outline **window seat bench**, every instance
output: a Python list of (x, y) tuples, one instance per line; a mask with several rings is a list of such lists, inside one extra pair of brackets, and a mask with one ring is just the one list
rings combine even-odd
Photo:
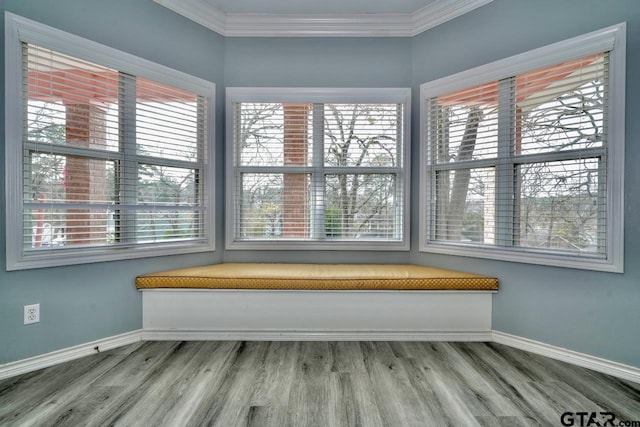
[(136, 278), (136, 287), (143, 293), (143, 333), (150, 339), (320, 339), (331, 340), (358, 339), (485, 340), (491, 332), (491, 297), (498, 289), (498, 279), (479, 275), (417, 265), (375, 264), (293, 264), (227, 263), (145, 274)]
[(417, 265), (373, 264), (277, 264), (252, 263), (228, 263), (187, 268), (143, 275), (136, 278), (137, 289), (164, 288), (257, 289), (339, 290), (481, 290), (498, 291), (498, 279), (479, 275)]

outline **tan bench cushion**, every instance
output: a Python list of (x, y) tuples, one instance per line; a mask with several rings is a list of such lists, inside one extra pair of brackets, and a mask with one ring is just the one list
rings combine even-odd
[(487, 290), (494, 291), (498, 290), (498, 279), (474, 274), (417, 265), (335, 264), (275, 264), (253, 263), (225, 263), (146, 274), (136, 278), (137, 289), (162, 288), (204, 288), (227, 289), (289, 289), (312, 290)]

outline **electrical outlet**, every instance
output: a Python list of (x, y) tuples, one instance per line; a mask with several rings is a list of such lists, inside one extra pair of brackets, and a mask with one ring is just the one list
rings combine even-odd
[(36, 323), (40, 322), (40, 304), (33, 304), (24, 306), (24, 325), (29, 324)]

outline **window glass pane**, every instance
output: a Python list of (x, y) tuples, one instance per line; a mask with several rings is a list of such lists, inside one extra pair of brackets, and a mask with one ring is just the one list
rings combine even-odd
[(65, 144), (67, 139), (66, 132), (66, 109), (62, 103), (48, 102), (40, 101), (30, 97), (27, 101), (27, 133), (26, 137), (27, 141), (39, 143), (61, 144)]
[(398, 142), (402, 137), (402, 105), (394, 104), (325, 104), (324, 109), (324, 123), (325, 165), (341, 167), (391, 167), (396, 166), (399, 159), (398, 152)]
[(186, 210), (175, 207), (172, 209), (137, 209), (135, 217), (136, 228), (135, 233), (137, 243), (147, 243), (163, 241), (173, 241), (197, 238), (202, 236), (202, 231), (199, 224), (200, 213), (196, 210)]
[(114, 174), (115, 162), (81, 157), (57, 155), (38, 153), (33, 153), (29, 156), (30, 162), (26, 165), (30, 173), (25, 181), (24, 194), (26, 202), (38, 200), (43, 203), (112, 203), (115, 199), (115, 178)]
[(267, 174), (247, 173), (241, 175), (239, 212), (236, 214), (239, 219), (239, 234), (242, 239), (262, 238), (311, 238), (310, 189), (310, 174)]
[(326, 176), (326, 194), (325, 227), (327, 237), (333, 238), (356, 239), (373, 239), (377, 238), (388, 239), (398, 238), (398, 231), (402, 220), (400, 210), (402, 203), (399, 199), (396, 184), (396, 176), (392, 174), (341, 174)]
[(115, 162), (89, 158), (38, 153), (31, 153), (25, 166), (30, 172), (24, 184), (25, 224), (24, 247), (39, 247), (36, 242), (45, 243), (49, 246), (76, 245), (102, 245), (110, 243), (112, 233), (107, 229), (108, 209), (92, 206), (110, 204), (115, 201)]
[(498, 137), (498, 83), (494, 82), (468, 89), (454, 92), (434, 98), (430, 101), (432, 129), (431, 135), (432, 155), (435, 163), (447, 163), (492, 158), (497, 157)]
[(235, 131), (238, 139), (236, 143), (236, 159), (241, 166), (305, 166), (311, 164), (312, 156), (312, 104), (274, 103), (238, 103), (236, 107)]
[(140, 164), (138, 171), (138, 204), (146, 206), (153, 205), (152, 209), (136, 207), (135, 224), (135, 240), (141, 243), (184, 239), (202, 236), (201, 213), (197, 206), (197, 170), (146, 164)]
[(82, 203), (108, 203), (114, 201), (116, 196), (114, 171), (115, 163), (111, 161), (84, 158), (72, 156), (68, 156), (66, 162), (65, 178), (66, 202), (71, 203), (77, 202)]
[(138, 171), (138, 203), (143, 204), (157, 204), (161, 205), (166, 204), (174, 206), (192, 206), (196, 205), (196, 170), (192, 169), (185, 169), (158, 165), (140, 164)]
[(608, 61), (608, 54), (598, 54), (566, 62), (516, 76), (516, 137), (514, 143), (515, 154), (530, 154), (600, 147), (604, 145), (605, 126), (604, 113), (607, 106), (606, 88), (607, 84), (606, 68)]
[(48, 202), (66, 202), (66, 156), (37, 153), (31, 153), (26, 160), (25, 169), (31, 173), (25, 175), (23, 194), (25, 201), (36, 200), (40, 200)]
[(604, 226), (606, 207), (605, 184), (601, 175), (603, 160), (596, 158), (527, 164), (518, 166), (520, 206), (518, 218), (519, 238), (518, 246), (537, 248), (549, 248), (575, 252), (605, 253)]
[(25, 210), (23, 221), (24, 226), (23, 235), (25, 236), (24, 249), (28, 251), (67, 247), (93, 247), (110, 245), (115, 242), (114, 211), (109, 208), (81, 209), (72, 209), (57, 205), (42, 203), (42, 207), (32, 203)]
[(75, 58), (44, 48), (29, 44), (24, 44), (24, 66), (25, 83), (23, 88), (24, 97), (27, 101), (26, 140), (32, 142), (62, 144), (85, 148), (110, 151), (118, 151), (118, 113), (119, 73), (115, 70)]
[(141, 155), (196, 162), (198, 161), (198, 152), (199, 136), (203, 134), (202, 123), (199, 119), (199, 100), (197, 95), (177, 88), (139, 77), (136, 80), (136, 131), (137, 153)]
[(475, 168), (473, 169), (458, 169), (453, 171), (445, 170), (436, 172), (434, 186), (434, 215), (432, 221), (432, 238), (435, 240), (472, 243), (477, 244), (494, 244), (496, 235), (495, 187), (495, 168)]

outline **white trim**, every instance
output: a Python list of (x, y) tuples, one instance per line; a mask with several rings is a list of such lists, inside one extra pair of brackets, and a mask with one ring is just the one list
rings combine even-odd
[(96, 353), (95, 347), (99, 346), (100, 352), (142, 341), (192, 341), (207, 340), (230, 341), (242, 340), (261, 341), (426, 341), (477, 342), (493, 342), (572, 364), (636, 383), (640, 383), (640, 368), (620, 363), (498, 331), (459, 331), (455, 332), (393, 331), (376, 332), (372, 331), (306, 331), (284, 330), (193, 330), (142, 329), (94, 341), (36, 356), (0, 365), (0, 380), (52, 366)]
[(155, 2), (176, 12), (224, 36), (237, 37), (411, 37), (464, 14), (493, 1), (494, 0), (435, 0), (426, 6), (412, 13), (385, 14), (371, 13), (343, 14), (241, 14), (235, 13), (225, 14), (212, 5), (202, 0), (154, 0)]
[(640, 368), (616, 362), (548, 344), (541, 342), (494, 330), (492, 336), (492, 341), (496, 343), (505, 345), (522, 350), (543, 356), (562, 361), (578, 366), (637, 383), (640, 383)]
[(445, 0), (434, 0), (426, 6), (413, 13), (411, 18), (412, 22), (412, 37), (421, 33), (474, 10), (484, 5), (489, 3), (494, 0), (459, 0), (455, 1)]
[(412, 18), (410, 14), (347, 14), (343, 15), (327, 14), (305, 15), (292, 14), (287, 15), (249, 14), (228, 14), (224, 36), (229, 37), (409, 37), (413, 35)]
[[(168, 243), (160, 247), (128, 246), (79, 249), (64, 250), (63, 253), (46, 252), (30, 254), (26, 257), (20, 258), (20, 251), (13, 249), (22, 247), (22, 235), (17, 232), (10, 232), (9, 223), (9, 209), (7, 215), (7, 271), (55, 267), (66, 265), (75, 265), (122, 260), (195, 253), (215, 251), (215, 239), (211, 238), (210, 243), (196, 242), (188, 244), (180, 243)], [(13, 242), (18, 241), (17, 246), (9, 247), (9, 239), (10, 235)], [(8, 203), (7, 206), (16, 206)], [(17, 239), (12, 234), (17, 234)], [(15, 212), (10, 213), (15, 216)], [(14, 209), (10, 211), (18, 211)]]
[(608, 138), (609, 142), (607, 165), (607, 225), (608, 229), (607, 238), (608, 257), (613, 271), (620, 273), (624, 272), (624, 241), (625, 237), (624, 228), (625, 150), (626, 142), (625, 138), (626, 112), (626, 23), (608, 28), (613, 32), (615, 31), (615, 46), (609, 56), (610, 67), (609, 72), (609, 83)]
[[(624, 272), (624, 188), (625, 114), (626, 36), (626, 22), (609, 27), (454, 74), (420, 85), (420, 183), (419, 199), (421, 213), (419, 221), (419, 250), (424, 252), (473, 257), (560, 267), (619, 273)], [(429, 179), (427, 167), (430, 163), (427, 120), (428, 108), (428, 99), (441, 94), (517, 75), (516, 74), (609, 50), (609, 85), (607, 167), (607, 255), (602, 257), (577, 256), (570, 253), (554, 252), (520, 247), (506, 248), (494, 246), (474, 246), (452, 242), (429, 242), (427, 237), (431, 211)]]
[[(411, 141), (411, 88), (312, 88), (278, 87), (227, 87), (226, 92), (226, 167), (225, 240), (227, 250), (356, 250), (379, 251), (409, 251), (410, 241)], [(234, 103), (238, 102), (347, 103), (397, 103), (403, 105), (403, 163), (400, 177), (404, 189), (402, 228), (401, 240), (335, 240), (318, 240), (290, 241), (274, 239), (256, 240), (236, 240), (236, 228), (235, 167), (234, 163), (235, 147), (234, 122), (235, 116)]]
[[(22, 175), (22, 116), (23, 112), (22, 105), (22, 51), (15, 16), (5, 11), (5, 98), (4, 102), (5, 112), (5, 139), (4, 143), (5, 155), (5, 208), (6, 256), (6, 267), (8, 271), (21, 260), (22, 235), (22, 200), (23, 196)], [(6, 100), (12, 100), (18, 104), (14, 108), (10, 108), (10, 103)]]
[(420, 86), (422, 100), (463, 88), (498, 80), (536, 69), (589, 55), (611, 50), (615, 52), (621, 50), (624, 58), (625, 44), (626, 23), (622, 23), (545, 46), (457, 73), (425, 83)]
[[(18, 47), (11, 46), (12, 49), (20, 49), (20, 42), (33, 43), (52, 50), (98, 64), (181, 88), (208, 97), (215, 97), (215, 84), (206, 80), (186, 73), (84, 38), (18, 15), (5, 11), (5, 37)], [(7, 39), (6, 46), (11, 42)]]
[(440, 254), (497, 260), (539, 265), (616, 273), (623, 273), (622, 266), (603, 258), (593, 257), (580, 257), (559, 252), (555, 253), (545, 253), (531, 249), (518, 247), (510, 248), (473, 246), (456, 243), (429, 243), (425, 245), (426, 233), (421, 233), (420, 238), (422, 239), (420, 251)]
[(217, 8), (202, 0), (153, 0), (157, 3), (195, 22), (222, 35), (225, 35), (227, 16)]
[(411, 88), (398, 87), (392, 88), (382, 88), (378, 87), (372, 88), (304, 87), (226, 87), (227, 107), (230, 102), (287, 102), (294, 103), (299, 102), (318, 103), (322, 102), (331, 103), (342, 103), (355, 101), (365, 103), (382, 103), (387, 102), (411, 104)]
[[(138, 258), (215, 251), (215, 185), (212, 185), (215, 163), (215, 84), (195, 76), (135, 56), (5, 11), (5, 178), (6, 206), (13, 206), (6, 211), (7, 248), (6, 253), (7, 271)], [(206, 97), (207, 107), (205, 153), (203, 182), (207, 183), (205, 198), (208, 202), (204, 220), (207, 234), (201, 241), (185, 242), (174, 242), (165, 244), (79, 249), (66, 248), (59, 251), (45, 251), (24, 256), (22, 245), (23, 168), (22, 151), (22, 115), (24, 102), (22, 90), (22, 53), (21, 42), (33, 43), (65, 54), (177, 87)]]
[(247, 341), (422, 341), (481, 342), (492, 341), (492, 332), (477, 331), (461, 332), (389, 331), (384, 332), (368, 331), (311, 331), (289, 330), (185, 330), (158, 329), (145, 329), (142, 333), (142, 341), (172, 341), (176, 340), (197, 341), (205, 340), (226, 341), (242, 340)]
[(0, 365), (0, 380), (6, 378), (30, 372), (73, 360), (86, 356), (94, 354), (98, 351), (104, 351), (138, 342), (142, 340), (142, 330), (137, 330), (113, 336), (70, 347), (21, 360)]

